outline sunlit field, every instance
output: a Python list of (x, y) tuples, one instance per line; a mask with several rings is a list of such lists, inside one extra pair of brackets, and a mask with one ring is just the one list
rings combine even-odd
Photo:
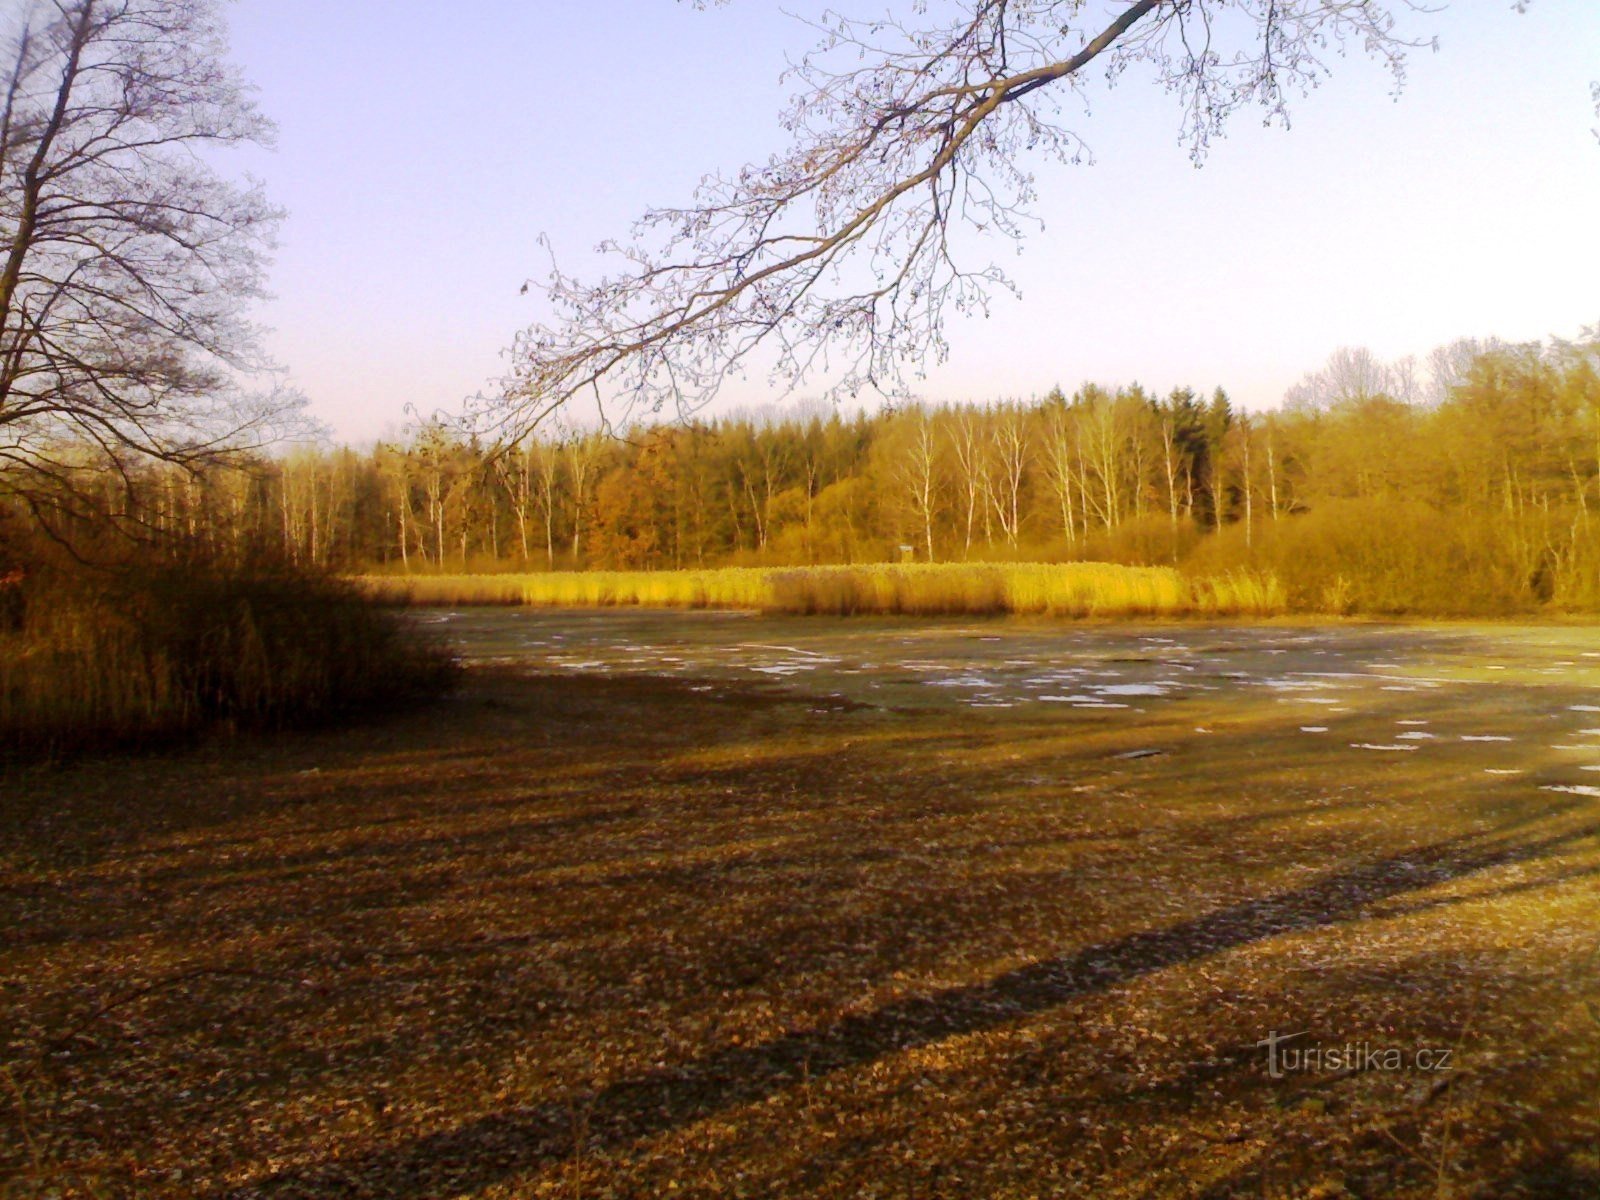
[(936, 563), (788, 568), (732, 568), (672, 571), (597, 571), (491, 575), (366, 576), (360, 581), (370, 594), (389, 602), (442, 606), (493, 604), (586, 607), (744, 608), (774, 613), (947, 615), (1014, 614), (1081, 616), (1267, 615), (1283, 610), (1283, 592), (1270, 577), (1239, 573), (1191, 581), (1172, 568), (1123, 566), (1103, 563), (1023, 563), (983, 564)]
[(1600, 634), (1574, 626), (1075, 625), (1038, 620), (760, 618), (736, 612), (563, 611), (518, 607), (416, 613), (466, 658), (463, 689), (440, 705), (355, 729), (240, 741), (192, 753), (13, 773), (2, 780), (0, 1006), (6, 1037), (0, 1173), (18, 1196), (279, 1197), (604, 1196), (1577, 1197), (1600, 1189)]

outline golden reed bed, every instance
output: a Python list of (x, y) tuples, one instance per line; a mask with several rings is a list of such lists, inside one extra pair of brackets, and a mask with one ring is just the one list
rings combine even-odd
[(1273, 578), (1242, 574), (1191, 580), (1172, 568), (1089, 563), (956, 564), (952, 563), (647, 571), (603, 571), (481, 575), (363, 576), (357, 582), (374, 597), (389, 603), (438, 606), (509, 605), (588, 607), (621, 606), (748, 609), (793, 614), (1030, 614), (1072, 616), (1270, 615), (1284, 610), (1284, 593)]

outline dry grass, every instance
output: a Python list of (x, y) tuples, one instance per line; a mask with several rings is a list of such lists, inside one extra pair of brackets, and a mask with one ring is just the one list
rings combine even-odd
[[(689, 1196), (1226, 1198), (1344, 1196), (1389, 1200), (1592, 1195), (1600, 1177), (1600, 1028), (1591, 1017), (1600, 843), (1594, 803), (1498, 784), (1469, 785), (1422, 755), (1360, 758), (1317, 739), (1286, 740), (1276, 700), (1214, 692), (1143, 718), (820, 706), (827, 696), (650, 678), (554, 677), (471, 671), (459, 702), (380, 726), (244, 743), (231, 751), (13, 775), (1, 786), (0, 1056), (16, 1085), (0, 1096), (0, 1173), (18, 1193), (163, 1198)], [(1377, 1070), (1269, 1078), (1257, 1041), (1273, 1031), (1455, 1051), (1451, 1076)], [(1365, 721), (1414, 712), (1416, 696), (1375, 691)], [(1548, 706), (1507, 700), (1503, 718), (1537, 728)], [(1430, 704), (1490, 703), (1468, 688)]]
[(439, 688), (448, 681), (449, 663), (442, 651), (419, 642), (402, 624), (341, 581), (280, 570), (158, 563), (106, 572), (39, 571), (13, 590), (10, 617), (0, 631), (0, 754), (34, 756), (162, 742), (222, 721), (240, 727), (303, 725)]
[(606, 571), (496, 575), (368, 576), (359, 581), (370, 594), (390, 603), (457, 606), (495, 604), (582, 607), (635, 606), (693, 608), (736, 608), (795, 614), (1024, 614), (1107, 617), (1210, 615), (1269, 615), (1283, 610), (1283, 595), (1272, 578), (1241, 573), (1191, 581), (1172, 568), (1083, 563), (938, 564), (745, 568), (647, 572)]

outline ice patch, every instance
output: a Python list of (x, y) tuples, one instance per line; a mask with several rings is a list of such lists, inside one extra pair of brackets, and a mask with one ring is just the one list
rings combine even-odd
[(1461, 735), (1460, 740), (1464, 742), (1510, 742), (1514, 740), (1512, 737), (1503, 735)]
[(1304, 733), (1328, 733), (1329, 727), (1323, 726), (1301, 726), (1300, 731)]
[(1368, 672), (1327, 671), (1323, 672), (1306, 672), (1310, 676), (1356, 681), (1363, 683), (1373, 680), (1387, 680), (1425, 687), (1437, 687), (1454, 682), (1453, 680), (1411, 676), (1381, 675)]
[(1159, 684), (1117, 684), (1113, 685), (1094, 685), (1094, 690), (1103, 695), (1132, 696), (1166, 696), (1169, 685)]
[(1581, 712), (1600, 712), (1600, 706), (1590, 705), (1575, 705), (1569, 706), (1570, 711)]
[(1520, 769), (1492, 768), (1485, 768), (1484, 772), (1492, 775), (1513, 776), (1525, 773)]
[(1600, 798), (1600, 787), (1585, 785), (1542, 785), (1541, 790), (1579, 795), (1583, 796)]
[(1378, 751), (1414, 751), (1418, 749), (1417, 745), (1407, 744), (1388, 744), (1352, 743), (1350, 747), (1355, 748)]
[(1430, 724), (1430, 721), (1422, 719), (1399, 719), (1396, 724), (1403, 726), (1424, 726)]
[(1409, 731), (1397, 735), (1397, 740), (1431, 740), (1436, 738), (1436, 735), (1430, 732), (1422, 731)]

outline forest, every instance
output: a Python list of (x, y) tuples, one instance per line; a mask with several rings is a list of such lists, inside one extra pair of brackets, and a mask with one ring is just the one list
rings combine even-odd
[(1458, 614), (1596, 607), (1600, 594), (1600, 331), (1574, 338), (1524, 344), (1463, 340), (1436, 350), (1426, 362), (1385, 363), (1365, 350), (1342, 350), (1292, 388), (1277, 410), (1240, 412), (1223, 389), (1152, 394), (1139, 386), (1055, 388), (1041, 398), (933, 406), (908, 402), (850, 415), (818, 402), (725, 416), (635, 422), (616, 432), (549, 424), (510, 448), (487, 446), (436, 419), (368, 450), (304, 446), (236, 468), (162, 477), (140, 521), (220, 550), (267, 545), (298, 564), (344, 572), (474, 572), (967, 561), (1089, 561), (1176, 566), (1200, 575), (1247, 569), (1276, 576), (1293, 608), (1310, 611)]

